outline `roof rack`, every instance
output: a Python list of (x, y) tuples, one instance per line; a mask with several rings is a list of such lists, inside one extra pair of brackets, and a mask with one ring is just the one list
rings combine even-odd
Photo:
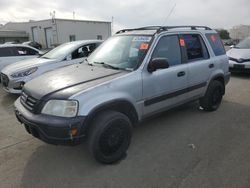
[(171, 29), (182, 28), (190, 28), (192, 30), (204, 29), (205, 30), (212, 30), (212, 29), (206, 26), (195, 26), (191, 25), (193, 26), (151, 26), (138, 28), (132, 29), (124, 29), (117, 32), (115, 33), (118, 34), (123, 33), (131, 31), (147, 30), (156, 30), (156, 33), (161, 33), (159, 32), (166, 31)]

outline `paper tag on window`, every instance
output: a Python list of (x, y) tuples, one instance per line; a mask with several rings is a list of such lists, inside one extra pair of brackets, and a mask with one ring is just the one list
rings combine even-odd
[(180, 45), (181, 47), (185, 47), (185, 40), (184, 39), (180, 39)]
[(142, 36), (137, 36), (133, 38), (133, 42), (150, 42), (150, 41), (152, 37)]
[(149, 48), (149, 44), (147, 43), (142, 43), (140, 46), (140, 50), (147, 50)]

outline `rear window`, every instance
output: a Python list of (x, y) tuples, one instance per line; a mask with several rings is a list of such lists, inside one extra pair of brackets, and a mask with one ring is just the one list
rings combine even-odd
[(12, 50), (12, 49), (8, 47), (6, 48), (0, 48), (0, 57), (5, 57), (14, 56), (15, 55)]
[(214, 52), (214, 53), (216, 56), (225, 55), (226, 53), (224, 46), (218, 34), (206, 34), (206, 36)]

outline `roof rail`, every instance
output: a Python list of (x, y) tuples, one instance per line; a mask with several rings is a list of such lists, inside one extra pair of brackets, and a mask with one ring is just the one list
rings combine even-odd
[(118, 34), (123, 33), (131, 31), (146, 30), (156, 30), (156, 33), (161, 33), (159, 32), (170, 30), (168, 29), (184, 28), (190, 28), (192, 30), (197, 30), (201, 28), (207, 30), (212, 30), (212, 29), (206, 26), (196, 26), (190, 25), (192, 26), (150, 26), (138, 28), (132, 29), (124, 29), (117, 32), (115, 33)]
[(124, 29), (117, 32), (115, 33), (118, 34), (131, 31), (146, 30), (157, 30), (163, 26), (148, 26), (146, 27), (137, 28), (131, 29)]
[(191, 25), (187, 26), (183, 25), (185, 26), (167, 26), (168, 29), (183, 28), (190, 28), (192, 30), (198, 30), (199, 28), (207, 30), (212, 30), (212, 29), (206, 26), (199, 26)]

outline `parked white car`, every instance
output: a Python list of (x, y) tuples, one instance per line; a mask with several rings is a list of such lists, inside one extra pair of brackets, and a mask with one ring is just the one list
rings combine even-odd
[(233, 72), (249, 72), (250, 74), (250, 38), (246, 38), (246, 39), (242, 41), (237, 45), (232, 47), (227, 53), (229, 60), (230, 71)]
[(82, 63), (90, 53), (92, 53), (96, 47), (100, 45), (102, 41), (98, 40), (84, 40), (82, 41), (76, 41), (63, 44), (53, 49), (40, 57), (22, 61), (16, 63), (8, 66), (3, 69), (1, 73), (1, 79), (3, 87), (7, 92), (16, 94), (20, 94), (25, 83), (42, 74), (49, 71), (63, 67), (78, 63)]
[(32, 58), (38, 57), (38, 56), (43, 54), (43, 52), (32, 47), (27, 45), (19, 44), (3, 44), (1, 45), (0, 46), (0, 71), (6, 66), (19, 61)]

